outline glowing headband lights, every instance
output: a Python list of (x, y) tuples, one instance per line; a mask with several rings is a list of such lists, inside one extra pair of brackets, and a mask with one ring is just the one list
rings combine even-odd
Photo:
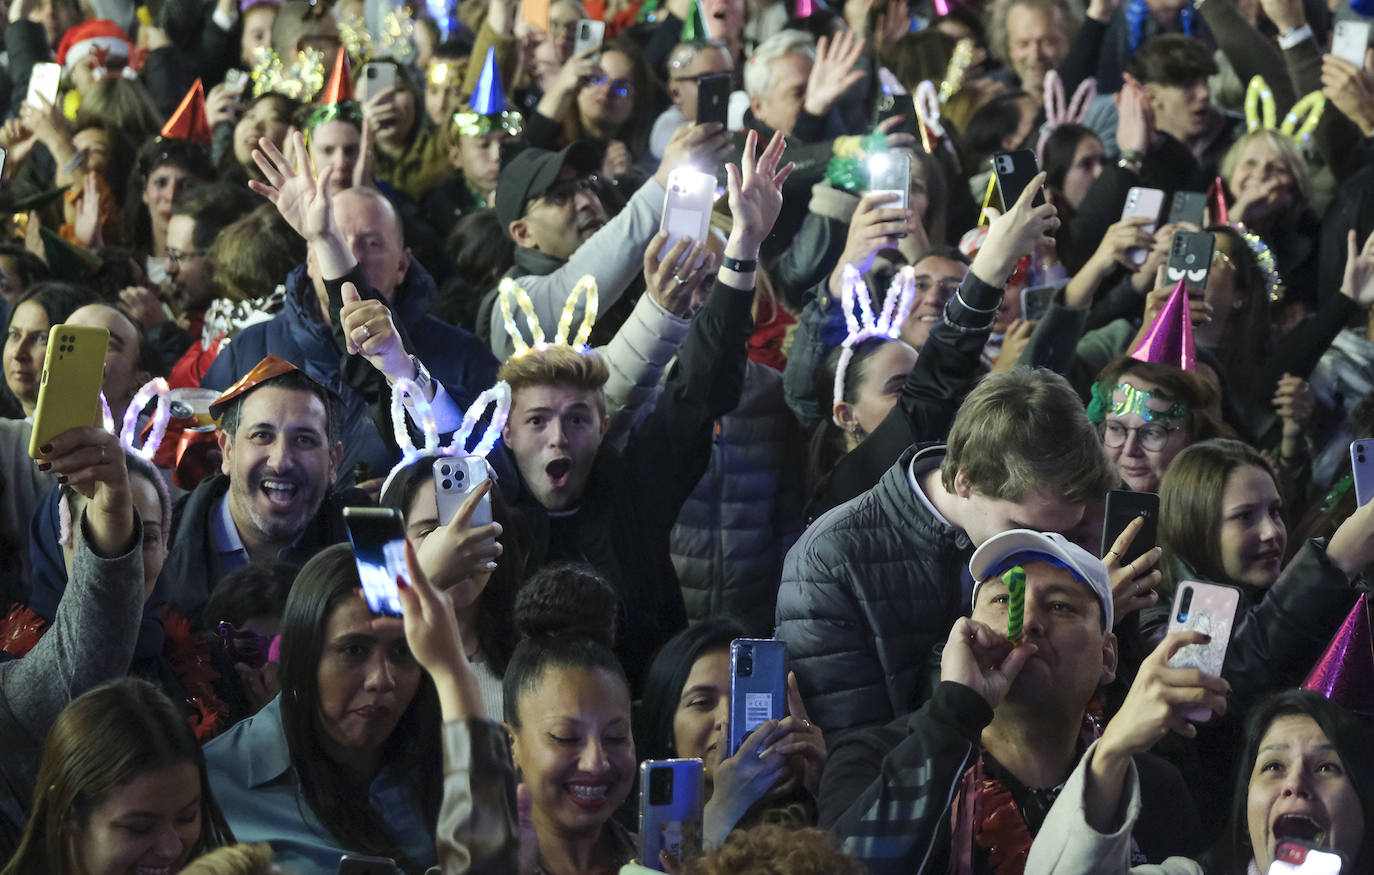
[[(151, 463), (164, 440), (170, 417), (171, 406), (169, 385), (164, 378), (157, 377), (142, 386), (135, 394), (126, 408), (122, 420), (120, 430), (116, 432), (111, 411), (103, 391), (100, 395), (103, 428), (111, 434), (117, 434), (121, 446), (127, 451)], [(134, 445), (138, 437), (138, 419), (143, 410), (155, 397), (157, 401), (157, 406), (151, 418), (149, 435), (141, 448)]]
[[(502, 279), (498, 287), (498, 297), (505, 329), (513, 341), (515, 357), (526, 354), (532, 350), (546, 349), (551, 346), (569, 346), (584, 352), (598, 311), (598, 292), (595, 277), (586, 274), (577, 283), (565, 302), (553, 341), (548, 342), (528, 293), (511, 278)], [(528, 343), (515, 320), (512, 304), (512, 298), (523, 313), (534, 344)], [(575, 336), (569, 337), (578, 302), (585, 293), (585, 305), (583, 318)]]
[(856, 346), (866, 340), (876, 338), (892, 340), (897, 339), (913, 305), (915, 285), (913, 267), (905, 266), (894, 275), (880, 313), (875, 316), (868, 287), (856, 267), (846, 263), (842, 269), (843, 296), (842, 300), (847, 329), (847, 335), (842, 344), (842, 351), (836, 367), (832, 404), (837, 405), (844, 400), (845, 377)]
[[(381, 495), (386, 496), (399, 473), (419, 459), (429, 457), (474, 455), (484, 458), (491, 452), (508, 419), (511, 402), (511, 390), (508, 383), (501, 381), (479, 395), (465, 413), (462, 422), (446, 446), (440, 444), (437, 422), (432, 406), (424, 397), (424, 393), (414, 381), (402, 378), (392, 385), (391, 412), (393, 423), (393, 435), (403, 457), (390, 471), (382, 486)], [(491, 421), (470, 453), (465, 449), (478, 420), (494, 405)], [(417, 448), (411, 440), (406, 422), (407, 407), (423, 433), (423, 447)]]

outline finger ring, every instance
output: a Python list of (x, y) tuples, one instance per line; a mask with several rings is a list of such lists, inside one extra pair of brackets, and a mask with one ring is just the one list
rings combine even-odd
[(762, 748), (756, 752), (756, 759), (763, 759), (767, 752), (767, 748)]
[(1110, 549), (1107, 551), (1107, 555), (1120, 555), (1114, 549)]
[(104, 464), (106, 460), (106, 448), (103, 444), (100, 449), (101, 451), (100, 464)]
[(809, 719), (805, 719), (802, 721), (805, 729), (809, 731), (815, 726)]
[(365, 323), (358, 328), (363, 332), (364, 339), (370, 338), (370, 330)]
[(684, 285), (688, 282), (680, 276), (675, 274), (674, 278), (679, 285)]

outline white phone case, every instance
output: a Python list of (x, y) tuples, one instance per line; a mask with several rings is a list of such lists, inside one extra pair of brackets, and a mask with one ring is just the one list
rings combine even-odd
[(1374, 441), (1359, 440), (1352, 443), (1350, 447), (1350, 452), (1353, 478), (1357, 501), (1357, 506), (1362, 506), (1368, 503), (1374, 496)]
[[(1157, 189), (1138, 187), (1131, 187), (1128, 192), (1121, 218), (1148, 217), (1152, 220), (1141, 229), (1153, 235), (1157, 228), (1158, 218), (1164, 202), (1164, 191)], [(1142, 265), (1147, 260), (1149, 252), (1145, 248), (1133, 247), (1126, 251), (1135, 264)]]
[[(434, 463), (434, 473), (436, 496), (440, 525), (446, 525), (452, 520), (458, 509), (475, 488), (488, 479), (488, 469), (485, 459), (479, 456), (463, 456), (459, 457), (441, 457)], [(488, 525), (492, 522), (489, 493), (477, 504), (470, 524), (473, 528)]]
[(1358, 68), (1363, 68), (1369, 39), (1370, 22), (1348, 21), (1338, 21), (1335, 25), (1331, 54), (1349, 62)]
[(31, 71), (26, 99), (27, 103), (37, 108), (42, 108), (42, 103), (37, 99), (39, 95), (50, 104), (55, 104), (59, 88), (62, 69), (58, 64), (54, 63), (43, 62), (34, 64)]

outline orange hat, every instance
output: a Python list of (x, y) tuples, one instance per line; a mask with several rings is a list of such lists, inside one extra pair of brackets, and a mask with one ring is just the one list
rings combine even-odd
[(186, 140), (205, 147), (211, 146), (212, 136), (205, 107), (205, 100), (202, 82), (198, 77), (188, 92), (162, 129), (161, 134), (163, 138)]
[(261, 384), (291, 372), (297, 372), (319, 386), (322, 392), (337, 400), (337, 395), (327, 387), (312, 378), (289, 361), (270, 353), (241, 378), (221, 393), (209, 406), (209, 413), (217, 421), (223, 413), (226, 406), (241, 396), (246, 395)]
[(340, 47), (336, 55), (333, 71), (324, 90), (317, 99), (317, 103), (324, 105), (338, 104), (346, 100), (354, 100), (354, 86), (351, 74), (349, 59), (345, 48)]

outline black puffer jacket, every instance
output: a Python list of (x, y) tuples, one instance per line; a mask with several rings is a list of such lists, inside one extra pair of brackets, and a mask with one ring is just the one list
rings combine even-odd
[(811, 718), (826, 732), (829, 744), (843, 730), (883, 724), (916, 710), (931, 691), (924, 668), (929, 652), (946, 638), (953, 623), (966, 612), (962, 580), (974, 547), (966, 533), (937, 518), (910, 486), (908, 470), (917, 458), (917, 470), (929, 470), (944, 454), (943, 444), (924, 444), (907, 450), (873, 489), (819, 517), (787, 555), (777, 607), (777, 637), (784, 640)]

